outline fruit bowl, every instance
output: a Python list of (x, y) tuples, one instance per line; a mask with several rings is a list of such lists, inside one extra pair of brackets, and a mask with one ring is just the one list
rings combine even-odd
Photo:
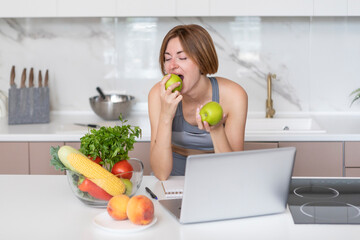
[[(103, 208), (107, 206), (108, 201), (111, 196), (106, 193), (104, 194), (99, 194), (103, 197), (95, 197), (89, 193), (92, 191), (81, 191), (84, 190), (81, 185), (86, 178), (86, 177), (79, 173), (70, 170), (66, 170), (67, 177), (70, 187), (75, 195), (79, 200), (85, 204), (90, 206)], [(123, 173), (115, 175), (121, 179), (126, 186), (126, 190), (125, 194), (131, 197), (135, 195), (141, 184), (143, 176), (143, 171), (144, 167), (142, 162), (139, 159), (133, 158), (127, 160), (131, 165), (133, 167), (133, 171)], [(93, 183), (92, 179), (88, 178), (91, 184)], [(131, 178), (127, 179), (130, 174)], [(99, 182), (99, 179), (95, 180), (95, 181)], [(100, 189), (96, 186), (97, 190)], [(102, 191), (102, 189), (99, 190)]]

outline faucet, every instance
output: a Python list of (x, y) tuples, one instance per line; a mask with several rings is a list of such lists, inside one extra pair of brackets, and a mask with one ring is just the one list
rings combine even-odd
[(271, 96), (272, 94), (272, 79), (276, 79), (276, 74), (268, 73), (267, 78), (267, 92), (266, 109), (266, 118), (273, 118), (273, 117), (275, 113), (275, 109), (273, 107), (273, 101)]

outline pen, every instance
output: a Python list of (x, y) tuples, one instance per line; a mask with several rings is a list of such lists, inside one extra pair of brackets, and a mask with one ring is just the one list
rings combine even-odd
[(147, 187), (145, 187), (145, 190), (150, 194), (152, 198), (157, 200), (158, 199), (156, 195)]

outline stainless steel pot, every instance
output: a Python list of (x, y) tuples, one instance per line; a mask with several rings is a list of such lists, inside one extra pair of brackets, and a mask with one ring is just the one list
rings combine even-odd
[(123, 118), (127, 116), (131, 110), (132, 106), (133, 105), (135, 101), (135, 97), (130, 95), (108, 94), (107, 94), (104, 99), (100, 96), (95, 96), (90, 98), (90, 104), (92, 109), (97, 115), (105, 120), (119, 120), (119, 117), (121, 113)]

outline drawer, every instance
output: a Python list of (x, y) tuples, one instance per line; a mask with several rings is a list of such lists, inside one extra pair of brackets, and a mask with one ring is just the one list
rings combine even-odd
[(345, 168), (345, 176), (348, 177), (360, 177), (360, 168)]
[(345, 167), (360, 167), (360, 142), (345, 142)]

